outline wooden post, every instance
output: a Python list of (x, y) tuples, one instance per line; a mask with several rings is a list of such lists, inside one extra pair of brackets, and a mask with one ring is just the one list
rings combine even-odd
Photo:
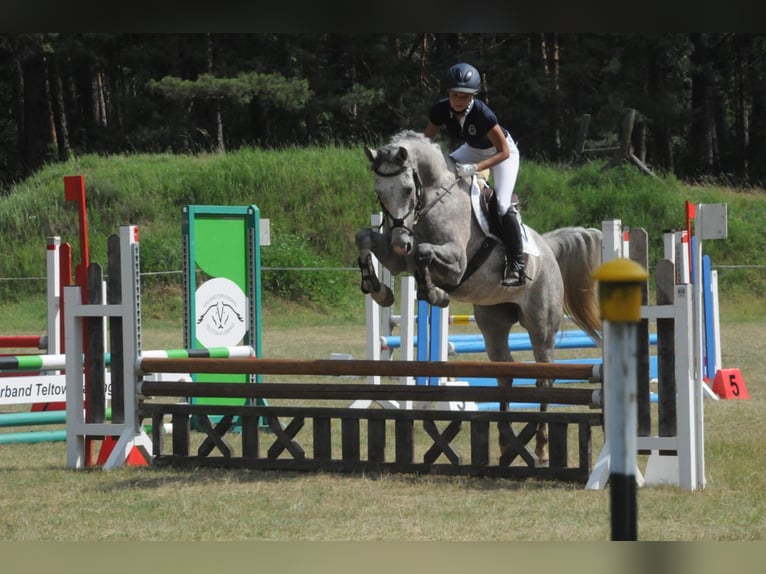
[(575, 153), (575, 161), (579, 162), (581, 160), (584, 150), (585, 143), (590, 120), (590, 114), (583, 114), (580, 119), (580, 123), (576, 142)]
[[(644, 317), (637, 328), (637, 346), (637, 384), (638, 436), (649, 436), (651, 432), (650, 389), (650, 367), (649, 320)], [(644, 228), (633, 228), (630, 233), (629, 246), (630, 258), (644, 268), (648, 268), (648, 234)], [(644, 281), (641, 285), (641, 305), (648, 305), (648, 281)]]
[[(657, 345), (658, 367), (658, 435), (672, 437), (677, 436), (677, 413), (676, 408), (677, 402), (675, 336), (675, 321), (671, 318), (657, 318), (657, 324), (658, 340)], [(675, 302), (675, 265), (669, 259), (664, 259), (658, 262), (656, 269), (656, 293), (657, 305), (665, 305), (672, 306)]]
[(631, 143), (632, 135), (636, 112), (636, 109), (627, 109), (623, 119), (622, 127), (620, 135), (620, 152), (619, 159), (630, 159), (631, 153)]

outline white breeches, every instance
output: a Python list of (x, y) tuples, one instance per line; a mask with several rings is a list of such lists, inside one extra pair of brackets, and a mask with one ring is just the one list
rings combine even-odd
[[(509, 134), (506, 138), (510, 149), (510, 157), (491, 168), (492, 183), (498, 202), (498, 206), (501, 214), (506, 212), (512, 205), (512, 197), (518, 173), (520, 160), (518, 148)], [(457, 163), (477, 163), (495, 154), (497, 149), (493, 147), (485, 149), (480, 149), (472, 147), (467, 144), (463, 144), (450, 155)]]

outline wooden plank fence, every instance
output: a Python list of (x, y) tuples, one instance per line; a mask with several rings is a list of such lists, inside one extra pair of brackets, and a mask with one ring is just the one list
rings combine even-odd
[[(252, 469), (364, 473), (407, 473), (550, 479), (586, 483), (592, 466), (591, 428), (603, 426), (603, 414), (600, 410), (583, 412), (489, 411), (472, 411), (304, 406), (244, 406), (144, 402), (139, 405), (139, 417), (149, 417), (152, 423), (153, 466), (248, 468)], [(542, 468), (527, 443), (534, 438), (539, 423), (547, 423), (549, 430), (549, 464)], [(195, 416), (206, 437), (194, 453), (191, 447), (191, 418)], [(502, 456), (491, 457), (491, 446), (502, 438), (510, 445)], [(170, 449), (164, 443), (163, 423), (169, 418), (172, 425)], [(239, 385), (245, 387), (289, 387), (297, 385), (262, 383)], [(441, 392), (438, 398), (449, 400), (464, 397), (464, 393)], [(576, 462), (570, 464), (571, 435), (576, 440)], [(262, 420), (267, 422), (270, 432), (259, 431)], [(421, 456), (416, 456), (416, 444), (425, 445)], [(305, 400), (293, 390), (289, 398)], [(459, 387), (445, 387), (450, 391), (466, 391)], [(352, 385), (379, 388), (391, 385)], [(456, 445), (460, 434), (468, 439)], [(237, 440), (239, 444), (236, 449), (228, 440)], [(331, 396), (338, 397), (337, 389), (332, 388)], [(389, 398), (401, 396), (401, 388)], [(318, 389), (328, 385), (307, 385)], [(280, 394), (272, 389), (268, 396)]]

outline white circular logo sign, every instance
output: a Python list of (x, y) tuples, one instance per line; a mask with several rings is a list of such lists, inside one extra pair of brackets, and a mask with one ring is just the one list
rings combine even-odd
[(198, 288), (195, 295), (196, 315), (195, 319), (196, 331), (196, 339), (207, 348), (213, 347), (234, 346), (240, 344), (247, 331), (247, 299), (244, 293), (237, 284), (226, 278), (215, 278), (207, 281)]

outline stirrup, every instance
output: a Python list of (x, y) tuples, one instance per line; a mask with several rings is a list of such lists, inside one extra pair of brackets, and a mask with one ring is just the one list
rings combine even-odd
[(523, 270), (512, 269), (504, 273), (504, 276), (501, 282), (501, 285), (507, 287), (515, 287), (524, 285), (526, 282), (526, 276)]

